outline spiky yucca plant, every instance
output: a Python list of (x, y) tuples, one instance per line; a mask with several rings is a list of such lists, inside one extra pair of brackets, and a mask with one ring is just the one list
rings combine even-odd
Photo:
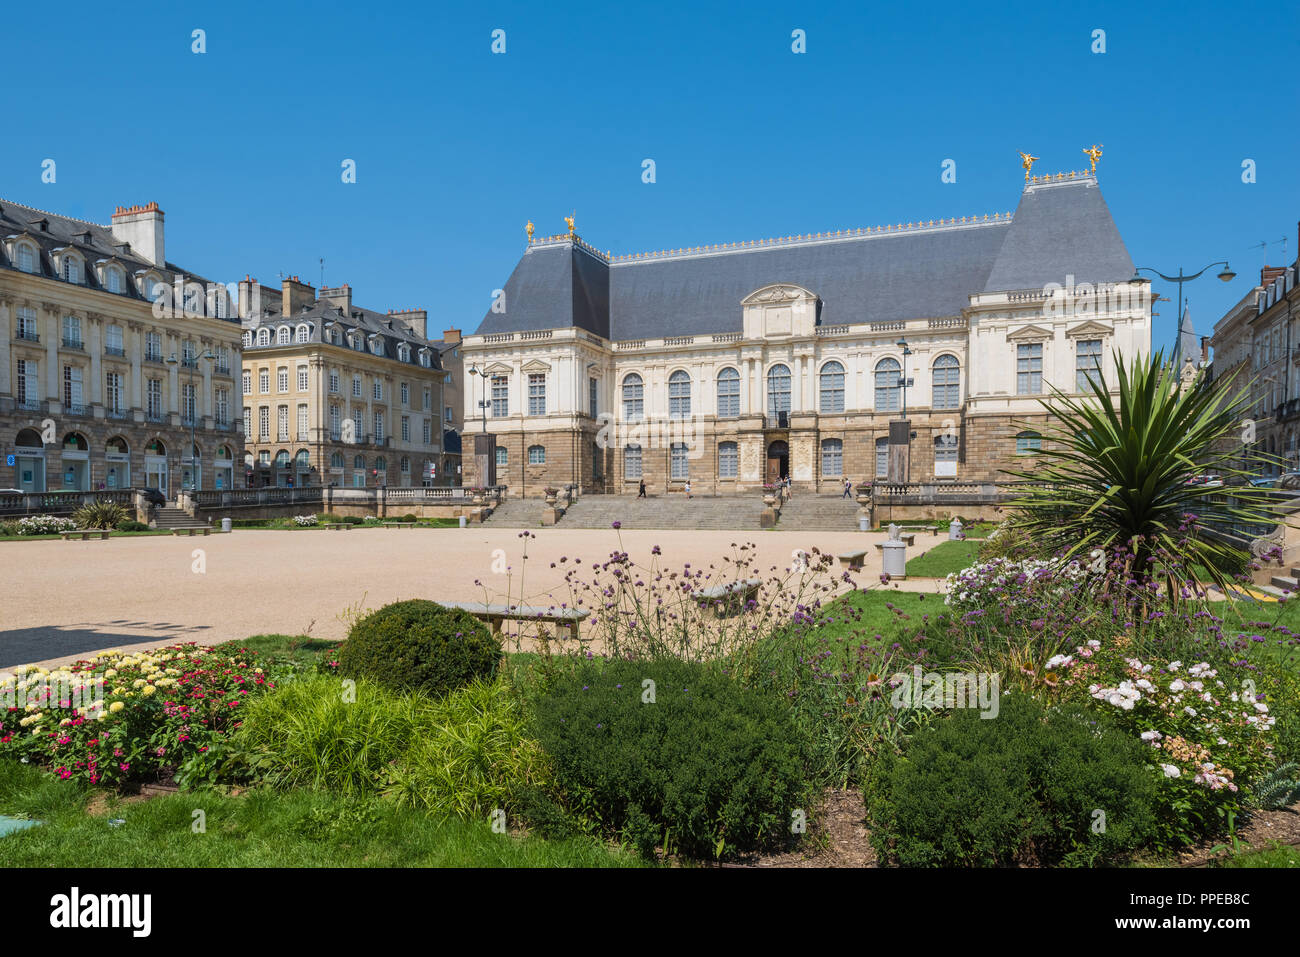
[[(1117, 388), (1114, 393), (1101, 377), (1091, 379), (1091, 395), (1071, 396), (1055, 388), (1039, 402), (1052, 417), (1043, 431), (1043, 444), (1031, 466), (1004, 472), (1032, 484), (1010, 505), (1012, 525), (1027, 533), (1046, 550), (1067, 557), (1086, 557), (1101, 548), (1109, 557), (1122, 548), (1132, 554), (1128, 574), (1140, 587), (1158, 581), (1175, 602), (1194, 574), (1203, 574), (1222, 590), (1250, 558), (1247, 535), (1206, 535), (1207, 530), (1239, 530), (1251, 526), (1276, 526), (1280, 517), (1276, 494), (1248, 484), (1255, 474), (1233, 464), (1258, 465), (1270, 460), (1251, 451), (1244, 422), (1250, 419), (1246, 388), (1234, 392), (1228, 382), (1201, 382), (1185, 390), (1162, 352), (1127, 362), (1116, 353)], [(1225, 485), (1188, 484), (1188, 478), (1205, 472), (1222, 476)]]
[(113, 529), (120, 523), (130, 517), (122, 506), (111, 502), (94, 502), (81, 506), (72, 516), (78, 527), (84, 529)]

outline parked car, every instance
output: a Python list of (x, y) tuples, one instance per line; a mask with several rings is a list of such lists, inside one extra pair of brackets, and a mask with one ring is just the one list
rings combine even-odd
[(1277, 487), (1279, 482), (1278, 477), (1268, 476), (1263, 476), (1250, 479), (1250, 484), (1255, 487), (1260, 488), (1270, 488)]
[(1186, 480), (1185, 484), (1189, 485), (1220, 486), (1224, 484), (1222, 477), (1217, 475), (1203, 474), (1190, 477)]
[(165, 505), (167, 501), (166, 495), (158, 489), (154, 488), (143, 488), (141, 491), (146, 501), (150, 504), (160, 506)]

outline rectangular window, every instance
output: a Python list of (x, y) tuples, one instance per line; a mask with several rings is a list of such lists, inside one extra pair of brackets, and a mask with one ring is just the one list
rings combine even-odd
[(935, 460), (934, 473), (936, 478), (953, 478), (957, 476), (958, 453), (959, 444), (957, 435), (952, 433), (945, 433), (935, 438)]
[(1091, 393), (1092, 389), (1092, 382), (1101, 383), (1102, 340), (1083, 340), (1076, 343), (1076, 392)]
[(428, 418), (424, 418), (422, 424), (422, 438), (424, 446), (428, 446), (432, 444), (432, 420)]
[(162, 361), (162, 348), (161, 335), (156, 332), (148, 332), (146, 335), (146, 360), (158, 362)]
[(309, 427), (308, 406), (305, 404), (299, 404), (297, 408), (297, 433), (299, 441), (307, 441), (309, 436)]
[(384, 413), (378, 411), (373, 413), (374, 431), (374, 442), (381, 443), (384, 437)]
[(544, 415), (546, 411), (546, 375), (533, 373), (528, 376), (528, 409), (529, 415)]
[(197, 405), (196, 400), (196, 386), (186, 382), (182, 387), (182, 421), (187, 424), (195, 422)]
[(106, 410), (110, 413), (118, 413), (122, 411), (122, 377), (119, 373), (108, 372), (105, 379), (105, 400)]
[(297, 371), (297, 390), (300, 392), (306, 392), (309, 388), (309, 368), (305, 365), (299, 365)]
[(269, 370), (265, 369), (261, 369), (259, 372), (259, 390), (260, 394), (268, 394), (270, 390)]
[(426, 412), (432, 409), (432, 395), (431, 390), (427, 388), (423, 390), (423, 408)]
[(269, 440), (270, 432), (270, 411), (268, 406), (263, 406), (259, 408), (259, 439), (264, 441)]
[(252, 392), (251, 379), (251, 373), (248, 371), (243, 371), (242, 376), (242, 393), (249, 396)]
[(64, 402), (70, 412), (79, 412), (84, 408), (83, 375), (81, 368), (72, 366), (64, 366)]
[(738, 444), (734, 442), (724, 442), (719, 445), (719, 478), (737, 478), (739, 461), (738, 450)]
[(243, 408), (243, 429), (245, 437), (251, 436), (251, 408), (247, 406)]
[(540, 465), (545, 464), (545, 446), (535, 445), (528, 448), (528, 460), (530, 465)]
[(195, 368), (197, 365), (197, 361), (193, 342), (186, 340), (182, 344), (182, 366), (189, 368)]
[(37, 389), (39, 380), (37, 374), (37, 363), (31, 360), (17, 359), (17, 397), (20, 402), (27, 403), (37, 401)]
[(1017, 345), (1017, 394), (1024, 395), (1040, 394), (1042, 390), (1043, 348), (1041, 343)]
[(279, 405), (277, 408), (277, 437), (278, 441), (285, 441), (289, 440), (289, 409), (287, 405)]
[(121, 356), (125, 356), (123, 331), (122, 327), (114, 325), (106, 326), (105, 351), (107, 355)]
[(161, 419), (162, 413), (162, 379), (148, 379), (146, 392), (147, 398), (146, 412), (148, 417), (155, 420)]
[(685, 443), (673, 443), (670, 448), (670, 478), (677, 480), (685, 480), (689, 478), (688, 447)]
[(400, 420), (401, 436), (401, 441), (405, 443), (410, 441), (410, 417), (406, 415), (402, 415)]
[(329, 372), (329, 392), (332, 394), (338, 394), (340, 390), (340, 386), (339, 375), (336, 369)]
[(635, 480), (642, 478), (642, 448), (638, 445), (628, 445), (624, 451), (624, 479)]
[(79, 349), (83, 348), (81, 321), (77, 316), (64, 316), (62, 322), (62, 338), (64, 347)]
[(37, 329), (37, 320), (34, 310), (27, 308), (19, 308), (17, 312), (18, 320), (17, 337), (22, 340), (39, 341), (39, 335)]
[(229, 424), (229, 391), (224, 388), (215, 389), (215, 412), (216, 424), (219, 426), (224, 426)]
[(287, 393), (289, 390), (289, 372), (287, 367), (280, 367), (277, 371), (277, 389), (279, 393)]
[(717, 382), (718, 410), (718, 417), (732, 418), (740, 416), (740, 378), (735, 369), (728, 368), (723, 370), (719, 375)]
[(504, 375), (498, 375), (491, 378), (491, 410), (493, 417), (503, 417), (508, 415), (508, 377)]
[(362, 397), (362, 378), (360, 374), (353, 374), (352, 396), (357, 397)]
[(329, 422), (330, 436), (332, 440), (338, 441), (341, 436), (341, 413), (339, 405), (330, 405), (329, 410)]
[(400, 402), (403, 407), (409, 407), (409, 384), (403, 381), (400, 385)]
[(887, 437), (877, 438), (875, 445), (876, 473), (876, 477), (882, 479), (888, 477), (889, 449), (889, 442)]
[(381, 379), (375, 378), (372, 385), (372, 397), (374, 401), (383, 401), (383, 383)]
[(589, 415), (593, 418), (598, 417), (598, 380), (594, 378), (589, 378)]
[(843, 475), (843, 442), (839, 439), (824, 439), (821, 444), (822, 460), (822, 475), (838, 477)]
[(454, 414), (452, 406), (445, 406), (444, 413), (444, 418), (447, 423), (452, 423)]

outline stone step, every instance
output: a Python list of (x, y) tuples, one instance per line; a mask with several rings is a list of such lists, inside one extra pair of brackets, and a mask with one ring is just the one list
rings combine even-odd
[(1272, 576), (1270, 584), (1275, 588), (1289, 590), (1292, 594), (1300, 589), (1300, 577), (1276, 576)]
[(1273, 585), (1264, 585), (1259, 589), (1263, 592), (1281, 600), (1293, 598), (1294, 592), (1279, 588)]

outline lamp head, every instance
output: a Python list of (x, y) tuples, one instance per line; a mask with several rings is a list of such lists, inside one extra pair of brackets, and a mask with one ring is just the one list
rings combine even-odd
[(1218, 275), (1218, 278), (1224, 282), (1230, 282), (1237, 274), (1231, 270), (1227, 263), (1225, 263), (1224, 268)]

